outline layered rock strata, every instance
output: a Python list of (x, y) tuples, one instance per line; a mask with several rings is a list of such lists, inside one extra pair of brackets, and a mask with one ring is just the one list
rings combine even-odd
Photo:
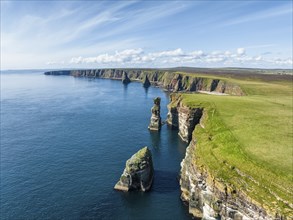
[(239, 192), (223, 182), (219, 181), (213, 177), (202, 167), (198, 167), (195, 162), (196, 158), (195, 154), (196, 148), (196, 140), (193, 138), (186, 150), (186, 155), (184, 159), (181, 163), (180, 179), (181, 199), (188, 204), (189, 209), (189, 213), (198, 218), (213, 220), (222, 219), (238, 220), (251, 219), (257, 219), (259, 220), (274, 219), (269, 217), (264, 209), (252, 203), (250, 198), (240, 191)]
[(188, 142), (190, 141), (192, 137), (192, 133), (196, 125), (197, 124), (198, 124), (200, 119), (202, 115), (203, 109), (201, 108), (191, 108), (182, 104), (181, 100), (179, 96), (175, 94), (171, 94), (170, 97), (171, 102), (168, 106), (167, 124), (173, 127), (174, 128), (178, 128), (179, 132), (178, 134), (183, 141)]
[(241, 220), (242, 219), (258, 219), (262, 220), (267, 219), (271, 219), (263, 208), (257, 205), (246, 195), (241, 191), (237, 191), (231, 186), (226, 183), (215, 178), (202, 166), (197, 166), (196, 159), (196, 137), (192, 136), (193, 130), (200, 126), (204, 129), (203, 120), (205, 117), (205, 110), (201, 108), (192, 108), (184, 105), (180, 95), (176, 94), (170, 95), (171, 102), (168, 106), (168, 114), (167, 123), (170, 125), (179, 129), (179, 136), (185, 141), (189, 142), (189, 146), (187, 147), (185, 157), (181, 163), (180, 179), (181, 199), (188, 204), (189, 209), (189, 213), (198, 218), (214, 220), (219, 219)]
[(144, 147), (136, 153), (126, 162), (126, 166), (120, 178), (120, 179), (115, 186), (114, 189), (124, 191), (137, 190), (144, 191), (148, 191), (151, 187), (153, 179), (154, 173), (154, 171), (151, 151), (147, 148), (149, 147)]
[(156, 130), (154, 131), (160, 130), (162, 122), (161, 123), (160, 108), (160, 101), (161, 101), (160, 97), (158, 97), (154, 99), (154, 105), (151, 110), (152, 115), (151, 116), (150, 123), (148, 127), (151, 130)]
[(194, 92), (201, 91), (215, 92), (224, 93), (232, 95), (244, 95), (244, 93), (239, 86), (233, 83), (225, 81), (221, 79), (214, 79), (202, 77), (193, 76), (192, 74), (186, 74), (175, 72), (163, 70), (155, 70), (133, 69), (92, 69), (88, 70), (72, 70), (50, 71), (43, 73), (46, 75), (69, 75), (77, 77), (105, 78), (122, 80), (123, 76), (126, 74), (130, 81), (139, 81), (144, 83), (146, 76), (151, 84), (159, 86), (169, 91), (177, 92), (178, 91)]

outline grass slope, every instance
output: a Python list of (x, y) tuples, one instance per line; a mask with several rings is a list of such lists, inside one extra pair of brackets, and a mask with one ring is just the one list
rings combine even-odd
[(293, 170), (293, 150), (292, 93), (292, 81), (271, 81), (273, 80), (265, 81), (246, 78), (242, 80), (230, 78), (226, 80), (236, 83), (245, 91), (246, 96), (217, 96), (201, 94), (183, 94), (183, 102), (187, 105), (195, 107), (199, 106), (205, 107), (204, 122), (205, 128), (197, 127), (194, 132), (197, 142), (196, 163), (205, 167), (216, 177), (228, 183), (237, 190), (249, 195), (254, 201), (271, 212), (271, 214), (278, 213), (284, 214), (288, 217), (293, 215), (293, 210), (289, 207), (288, 203), (292, 204), (293, 192), (292, 188)]

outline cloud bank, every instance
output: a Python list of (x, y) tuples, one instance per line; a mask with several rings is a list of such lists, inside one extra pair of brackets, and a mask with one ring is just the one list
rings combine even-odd
[[(181, 65), (210, 67), (227, 66), (276, 68), (282, 67), (287, 68), (292, 66), (292, 2), (284, 1), (269, 1), (264, 4), (260, 1), (214, 1), (212, 8), (210, 2), (198, 1), (57, 1), (52, 1), (45, 5), (40, 1), (1, 1), (1, 68), (5, 69), (40, 68), (47, 68), (46, 63), (52, 68), (73, 68), (83, 67), (87, 68), (102, 67), (135, 67), (168, 67)], [(215, 48), (221, 51), (213, 51)]]
[(125, 66), (129, 67), (134, 66), (147, 66), (164, 67), (185, 65), (196, 66), (263, 66), (269, 66), (292, 67), (293, 62), (292, 58), (282, 59), (265, 55), (250, 56), (247, 52), (245, 48), (239, 48), (234, 51), (219, 51), (205, 52), (201, 50), (196, 50), (188, 52), (179, 48), (172, 50), (166, 50), (146, 53), (141, 47), (136, 49), (129, 49), (113, 52), (115, 53), (104, 53), (96, 56), (86, 57), (79, 56), (77, 57), (73, 57), (66, 62), (62, 61), (49, 61), (47, 65), (54, 65), (58, 64), (62, 65), (66, 64), (71, 66), (74, 65), (82, 65), (119, 66)]

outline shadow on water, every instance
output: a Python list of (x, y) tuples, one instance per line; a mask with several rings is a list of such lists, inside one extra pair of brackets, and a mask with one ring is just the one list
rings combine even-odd
[(147, 98), (148, 97), (149, 87), (143, 87), (145, 91), (145, 97)]
[(170, 193), (174, 191), (179, 190), (178, 173), (176, 172), (159, 170), (155, 170), (153, 183), (151, 189), (149, 193), (146, 193), (139, 191), (119, 192), (125, 202), (130, 204), (134, 204), (133, 201), (136, 200), (136, 203), (145, 203), (148, 201), (147, 197), (149, 197), (153, 194), (157, 193), (162, 194)]
[(178, 134), (178, 128), (174, 128), (171, 126), (167, 126), (168, 132), (167, 134), (168, 140), (171, 143), (173, 143), (173, 146), (177, 146), (177, 149), (180, 154), (183, 158), (185, 155), (186, 148), (188, 145), (189, 144), (183, 141), (182, 141)]
[(128, 94), (128, 84), (122, 84), (123, 90), (123, 96), (124, 100), (127, 100)]
[(127, 93), (128, 85), (129, 84), (123, 84), (123, 89), (125, 93)]
[(179, 189), (179, 185), (178, 178), (179, 177), (177, 172), (167, 171), (159, 170), (155, 170), (154, 178), (154, 182), (152, 187), (152, 191), (159, 193), (169, 193), (175, 191)]
[(150, 131), (151, 142), (151, 146), (155, 149), (157, 150), (160, 149), (161, 145), (162, 145), (161, 140), (161, 131)]

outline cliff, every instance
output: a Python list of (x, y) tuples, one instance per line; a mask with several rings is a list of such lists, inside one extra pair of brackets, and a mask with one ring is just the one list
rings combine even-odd
[(194, 138), (187, 148), (185, 157), (181, 164), (181, 175), (180, 179), (181, 197), (183, 201), (188, 203), (189, 213), (196, 217), (207, 219), (231, 219), (235, 220), (248, 219), (274, 219), (268, 215), (265, 210), (256, 203), (253, 203), (251, 198), (250, 198), (244, 193), (235, 189), (233, 186), (228, 184), (213, 177), (204, 167), (200, 167), (194, 162), (196, 158), (195, 154), (196, 150), (196, 139)]
[(146, 147), (144, 147), (136, 153), (126, 162), (126, 166), (122, 175), (121, 175), (120, 179), (115, 186), (114, 189), (124, 191), (135, 190), (148, 191), (150, 188), (152, 184), (154, 173), (151, 151)]
[(90, 70), (70, 70), (54, 71), (50, 71), (43, 73), (46, 75), (69, 75), (77, 77), (105, 78), (122, 80), (125, 75), (129, 78), (128, 82), (133, 81), (139, 81), (146, 85), (147, 87), (150, 82), (153, 85), (159, 86), (169, 91), (177, 92), (178, 91), (192, 92), (201, 91), (215, 92), (224, 93), (232, 95), (244, 95), (244, 93), (238, 85), (219, 79), (215, 79), (206, 77), (198, 77), (191, 74), (160, 70), (154, 70), (132, 69), (92, 69)]
[[(188, 204), (189, 209), (189, 213), (196, 217), (204, 219), (231, 219), (235, 220), (242, 219), (286, 219), (282, 215), (268, 213), (269, 208), (258, 202), (247, 194), (249, 186), (243, 187), (238, 187), (233, 181), (229, 181), (230, 177), (226, 179), (219, 177), (200, 161), (205, 160), (205, 158), (201, 158), (197, 145), (198, 140), (201, 140), (202, 136), (195, 136), (198, 129), (206, 130), (205, 125), (208, 119), (207, 110), (200, 105), (195, 107), (187, 106), (180, 94), (171, 94), (171, 101), (168, 107), (168, 116), (167, 123), (170, 125), (179, 129), (179, 136), (185, 141), (190, 142), (187, 148), (185, 157), (181, 163), (180, 179), (181, 199)], [(233, 167), (221, 174), (222, 175), (230, 176), (228, 172), (235, 174), (236, 181), (250, 183), (246, 178), (245, 174)], [(203, 134), (208, 139), (212, 138), (208, 132)], [(226, 161), (222, 166), (229, 166)]]
[(203, 112), (203, 108), (191, 108), (182, 104), (181, 100), (179, 95), (173, 94), (171, 96), (170, 94), (170, 99), (171, 103), (167, 106), (168, 110), (167, 121), (166, 121), (168, 125), (174, 128), (178, 128), (179, 132), (178, 134), (182, 140), (188, 143), (190, 142), (192, 137), (192, 133), (194, 129), (196, 124), (198, 124)]

